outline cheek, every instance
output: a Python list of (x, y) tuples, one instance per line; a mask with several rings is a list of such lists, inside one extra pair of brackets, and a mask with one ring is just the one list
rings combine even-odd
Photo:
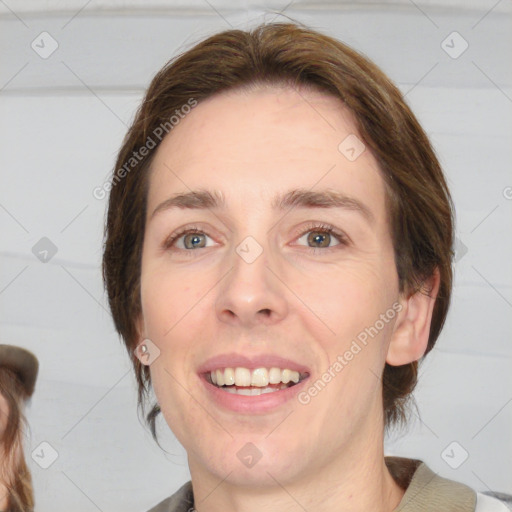
[(144, 320), (145, 336), (157, 340), (170, 337), (176, 326), (182, 322), (186, 322), (186, 316), (198, 305), (208, 289), (209, 277), (203, 273), (176, 269), (171, 270), (160, 264), (159, 267), (143, 269), (141, 277), (141, 301)]
[(396, 295), (393, 268), (386, 264), (371, 260), (365, 261), (353, 259), (345, 260), (342, 264), (328, 267), (320, 272), (317, 268), (310, 268), (298, 275), (289, 277), (290, 281), (295, 283), (293, 287), (296, 294), (309, 312), (312, 322), (316, 322), (326, 330), (326, 340), (335, 336), (338, 340), (336, 346), (342, 345), (354, 337), (363, 329), (371, 325), (389, 308)]
[(143, 265), (141, 275), (141, 299), (144, 324), (144, 337), (148, 338), (158, 346), (160, 354), (150, 367), (152, 385), (164, 416), (169, 424), (178, 429), (184, 420), (185, 411), (190, 411), (189, 397), (180, 385), (186, 382), (190, 383), (190, 368), (182, 363), (190, 360), (195, 347), (193, 341), (201, 338), (205, 326), (197, 320), (205, 316), (207, 304), (204, 296), (212, 286), (208, 275), (203, 272), (194, 272), (189, 269), (170, 268), (163, 262), (151, 261)]

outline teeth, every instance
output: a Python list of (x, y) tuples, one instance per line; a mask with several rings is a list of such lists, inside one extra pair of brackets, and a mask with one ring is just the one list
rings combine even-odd
[(227, 385), (231, 385), (235, 384), (235, 373), (233, 369), (231, 368), (226, 368), (224, 371), (224, 384)]
[(250, 386), (251, 382), (251, 371), (245, 368), (237, 368), (239, 367), (235, 368), (235, 384), (238, 386)]
[(247, 388), (225, 387), (219, 388), (228, 393), (250, 396), (254, 396), (267, 393), (271, 393), (282, 389), (286, 389), (288, 386), (282, 383), (279, 387), (275, 388), (270, 387), (260, 388), (257, 387)]
[[(266, 368), (259, 368), (252, 370), (246, 368), (238, 367), (234, 368), (217, 369), (210, 372), (211, 382), (219, 387), (224, 386), (235, 386), (247, 387), (251, 386), (259, 388), (274, 389), (266, 387), (270, 384), (277, 384), (281, 383), (286, 384), (290, 382), (298, 383), (301, 377), (298, 371), (273, 367), (267, 370)], [(240, 394), (251, 394), (251, 390), (246, 390), (250, 392)]]
[(259, 368), (252, 371), (251, 380), (251, 385), (254, 386), (263, 387), (267, 386), (269, 382), (268, 373), (267, 369), (265, 368)]
[(277, 384), (281, 382), (281, 370), (278, 368), (274, 367), (270, 369), (269, 374), (269, 382), (272, 384)]

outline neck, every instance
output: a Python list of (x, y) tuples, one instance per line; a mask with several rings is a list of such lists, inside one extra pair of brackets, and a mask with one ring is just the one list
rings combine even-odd
[(237, 512), (302, 512), (306, 510), (320, 509), (326, 512), (333, 512), (341, 510), (348, 512), (361, 512), (369, 510), (376, 512), (391, 512), (398, 506), (405, 492), (394, 480), (385, 463), (383, 448), (383, 429), (369, 426), (369, 431), (359, 433), (358, 439), (354, 439), (335, 450), (327, 463), (323, 462), (315, 467), (302, 462), (304, 469), (300, 474), (283, 482), (284, 478), (270, 470), (266, 473), (272, 477), (260, 485), (237, 485), (230, 482), (229, 475), (223, 478), (213, 474), (195, 460), (188, 458), (194, 493), (194, 508), (199, 512), (224, 512), (230, 510)]
[(348, 512), (361, 512), (369, 510), (376, 512), (391, 512), (397, 507), (403, 496), (404, 492), (393, 479), (383, 461), (377, 465), (355, 468), (354, 472), (347, 474), (326, 475), (322, 473), (317, 476), (326, 480), (300, 481), (293, 485), (281, 486), (277, 477), (275, 487), (248, 489), (239, 489), (224, 482), (220, 486), (218, 481), (207, 488), (192, 477), (195, 503), (193, 508), (199, 512), (223, 512), (228, 509), (237, 512), (262, 512), (260, 511), (301, 512), (318, 508), (327, 512), (342, 510)]

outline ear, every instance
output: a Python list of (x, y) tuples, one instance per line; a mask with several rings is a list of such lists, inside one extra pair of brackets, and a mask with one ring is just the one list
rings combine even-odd
[(400, 301), (402, 308), (395, 323), (393, 333), (387, 354), (386, 361), (389, 365), (396, 366), (404, 365), (420, 359), (424, 354), (427, 348), (434, 305), (438, 294), (440, 283), (440, 275), (437, 267), (431, 277), (424, 281), (422, 288), (406, 298), (404, 296)]

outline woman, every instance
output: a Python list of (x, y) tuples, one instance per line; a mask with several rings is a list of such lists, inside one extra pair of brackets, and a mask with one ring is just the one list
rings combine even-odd
[(270, 24), (245, 32), (234, 29), (212, 36), (170, 62), (154, 78), (119, 153), (111, 184), (103, 266), (106, 286), (115, 323), (133, 360), (142, 408), (152, 387), (158, 401), (146, 417), (156, 440), (155, 420), (159, 412), (187, 451), (191, 481), (151, 511), (278, 510), (452, 510), (481, 512), (491, 499), (465, 486), (438, 476), (419, 460), (383, 456), (384, 429), (407, 421), (407, 403), (416, 384), (418, 361), (433, 348), (448, 312), (452, 283), (453, 210), (447, 183), (427, 137), (397, 89), (374, 64), (336, 40), (295, 24)]
[(23, 430), (26, 424), (26, 420), (23, 411), (25, 402), (33, 395), (38, 371), (38, 361), (34, 354), (20, 347), (10, 345), (0, 344), (0, 511), (17, 512), (25, 512), (32, 511), (34, 507), (34, 499), (30, 472), (25, 461), (23, 451)]

